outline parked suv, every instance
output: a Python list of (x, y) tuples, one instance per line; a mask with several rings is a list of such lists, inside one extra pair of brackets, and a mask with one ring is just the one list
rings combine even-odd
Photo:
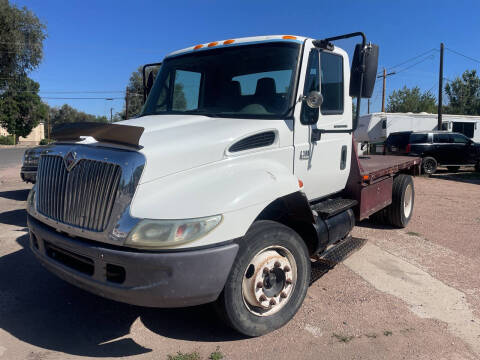
[(422, 167), (425, 174), (434, 174), (438, 165), (445, 166), (450, 170), (454, 171), (458, 170), (461, 165), (475, 165), (477, 171), (480, 171), (480, 144), (474, 142), (463, 134), (443, 131), (411, 132), (412, 131), (404, 132), (391, 133), (386, 140), (384, 154), (421, 156), (423, 158)]

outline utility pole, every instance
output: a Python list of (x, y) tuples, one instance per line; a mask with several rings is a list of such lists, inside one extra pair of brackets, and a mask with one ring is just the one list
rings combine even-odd
[(440, 130), (442, 129), (442, 105), (443, 101), (442, 97), (443, 93), (443, 66), (444, 50), (444, 46), (443, 41), (440, 45), (440, 58), (439, 75), (439, 79), (438, 100), (438, 123), (437, 127), (439, 131)]
[(48, 112), (47, 115), (47, 138), (49, 144), (50, 141), (50, 112)]
[(113, 115), (112, 114), (113, 108), (110, 108), (110, 115), (111, 115), (110, 120), (111, 124), (113, 121)]
[(383, 70), (383, 75), (380, 75), (376, 77), (378, 78), (382, 77), (383, 79), (383, 83), (382, 102), (382, 112), (385, 112), (385, 105), (386, 87), (386, 77), (392, 75), (396, 74), (396, 72), (394, 71), (387, 73), (385, 67)]
[(370, 114), (370, 98), (368, 98), (367, 105), (367, 113)]
[(126, 91), (125, 102), (126, 100), (125, 113), (125, 120), (129, 119), (128, 118), (128, 87), (127, 85)]

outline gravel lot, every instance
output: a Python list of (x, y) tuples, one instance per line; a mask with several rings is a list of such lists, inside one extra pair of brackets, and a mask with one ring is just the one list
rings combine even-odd
[[(110, 301), (82, 291), (56, 278), (41, 267), (29, 251), (24, 207), (29, 186), (19, 180), (19, 163), (10, 161), (5, 167), (0, 164), (0, 359), (61, 359), (125, 357), (129, 359), (167, 359), (168, 354), (196, 352), (205, 360), (216, 348), (228, 359), (480, 359), (480, 176), (467, 172), (456, 174), (441, 173), (430, 178), (415, 178), (416, 199), (414, 217), (407, 228), (401, 230), (376, 226), (366, 221), (354, 228), (354, 236), (368, 240), (364, 246), (332, 270), (318, 264), (316, 271), (324, 274), (311, 285), (304, 305), (294, 319), (282, 329), (263, 337), (251, 339), (242, 337), (222, 325), (209, 306), (169, 310), (140, 308)], [(4, 162), (4, 149), (0, 149), (0, 162)]]

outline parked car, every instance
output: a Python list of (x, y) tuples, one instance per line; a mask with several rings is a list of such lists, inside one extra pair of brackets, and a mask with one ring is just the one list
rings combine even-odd
[(409, 155), (422, 157), (422, 171), (427, 174), (432, 174), (436, 172), (438, 166), (445, 166), (452, 171), (457, 171), (463, 165), (475, 165), (477, 171), (480, 171), (480, 144), (474, 142), (463, 134), (443, 131), (435, 131), (417, 132), (408, 131), (404, 132), (398, 132), (390, 134), (386, 140), (384, 153), (392, 155)]
[(20, 174), (23, 181), (27, 182), (36, 183), (36, 177), (38, 165), (40, 154), (43, 148), (41, 145), (37, 147), (29, 148), (25, 151), (23, 158), (23, 163)]

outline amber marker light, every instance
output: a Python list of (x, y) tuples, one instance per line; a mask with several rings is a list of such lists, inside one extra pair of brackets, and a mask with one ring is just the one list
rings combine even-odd
[(363, 180), (367, 181), (368, 179), (369, 181), (369, 175), (364, 175), (363, 178)]
[(213, 47), (219, 44), (217, 43), (219, 42), (214, 41), (216, 42), (212, 42), (208, 44), (208, 47)]
[(222, 43), (225, 45), (231, 44), (235, 42), (235, 40), (231, 39), (227, 40), (226, 40)]
[(197, 45), (194, 47), (194, 51), (195, 50), (199, 49), (203, 47), (203, 45), (199, 44), (201, 45)]
[(286, 35), (285, 35), (281, 38), (285, 39), (289, 39), (296, 40), (297, 38), (296, 36)]
[(302, 186), (304, 185), (302, 180), (298, 179), (298, 183), (300, 188), (304, 187)]

